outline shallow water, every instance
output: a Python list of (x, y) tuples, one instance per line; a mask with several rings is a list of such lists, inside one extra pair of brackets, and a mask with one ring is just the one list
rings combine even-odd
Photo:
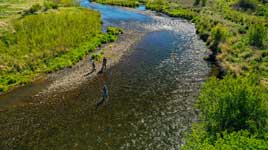
[[(0, 136), (0, 147), (15, 149), (19, 147), (31, 148), (35, 145), (39, 149), (45, 148), (60, 149), (90, 149), (103, 150), (110, 149), (114, 150), (123, 149), (140, 149), (165, 150), (180, 149), (181, 144), (184, 142), (183, 135), (190, 127), (192, 122), (196, 120), (196, 111), (192, 107), (195, 101), (202, 83), (206, 80), (210, 70), (208, 65), (203, 59), (208, 53), (204, 43), (200, 41), (195, 33), (194, 25), (188, 22), (183, 20), (160, 16), (152, 16), (143, 14), (138, 11), (132, 11), (120, 8), (90, 3), (86, 0), (82, 0), (81, 5), (85, 7), (89, 7), (100, 11), (104, 22), (104, 27), (111, 25), (115, 25), (123, 28), (126, 30), (134, 30), (147, 33), (139, 42), (135, 44), (118, 64), (110, 68), (103, 76), (99, 76), (85, 83), (75, 90), (57, 94), (42, 98), (28, 97), (24, 95), (23, 99), (30, 99), (31, 104), (20, 107), (9, 108), (2, 111), (0, 117)], [(101, 98), (101, 91), (104, 81), (107, 85), (109, 90), (109, 99), (105, 104), (96, 110), (95, 105)], [(42, 103), (45, 99), (48, 103)]]

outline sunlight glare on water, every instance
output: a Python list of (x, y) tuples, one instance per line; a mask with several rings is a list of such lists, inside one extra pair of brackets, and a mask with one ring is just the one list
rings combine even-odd
[[(53, 149), (60, 148), (64, 149), (117, 150), (121, 149), (146, 150), (168, 150), (179, 149), (184, 140), (183, 139), (185, 131), (189, 130), (193, 122), (196, 121), (196, 111), (193, 107), (201, 85), (207, 78), (210, 70), (208, 65), (203, 58), (209, 54), (204, 42), (200, 41), (195, 33), (194, 25), (184, 20), (158, 16), (151, 16), (115, 7), (102, 5), (88, 2), (88, 0), (81, 0), (81, 6), (92, 8), (101, 12), (103, 21), (105, 26), (113, 25), (124, 28), (126, 31), (133, 30), (140, 33), (147, 33), (140, 41), (136, 43), (120, 61), (120, 63), (108, 69), (104, 76), (110, 93), (109, 100), (104, 106), (97, 110), (95, 107), (96, 102), (101, 98), (101, 79), (97, 77), (91, 80), (74, 90), (51, 96), (49, 100), (59, 102), (53, 105), (49, 104), (38, 105), (35, 107), (27, 107), (28, 109), (19, 108), (3, 112), (0, 116), (0, 123), (3, 128), (10, 132), (14, 137), (5, 137), (14, 145), (19, 142), (36, 145), (41, 142), (44, 147)], [(42, 101), (42, 97), (36, 100), (34, 96), (31, 101)], [(26, 132), (25, 128), (32, 128), (31, 133)], [(16, 122), (9, 126), (11, 121)], [(34, 137), (29, 135), (39, 135)]]

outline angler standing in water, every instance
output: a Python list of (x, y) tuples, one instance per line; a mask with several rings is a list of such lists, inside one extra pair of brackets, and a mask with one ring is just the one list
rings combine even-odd
[(96, 108), (96, 109), (100, 106), (105, 102), (108, 100), (108, 89), (105, 83), (102, 90), (102, 100), (101, 101), (97, 103)]
[(103, 73), (105, 71), (107, 67), (107, 58), (105, 56), (103, 59), (101, 70), (97, 73), (99, 74)]
[(102, 71), (106, 70), (107, 62), (107, 58), (105, 56), (103, 59), (102, 67)]
[(91, 72), (88, 73), (84, 76), (87, 76), (91, 74), (96, 71), (96, 66), (94, 60), (94, 58), (91, 58), (89, 61), (90, 64), (91, 62), (92, 68)]

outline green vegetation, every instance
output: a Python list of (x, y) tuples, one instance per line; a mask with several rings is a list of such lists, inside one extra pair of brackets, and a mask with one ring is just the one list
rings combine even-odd
[(192, 133), (188, 136), (186, 145), (182, 148), (186, 150), (191, 149), (214, 149), (216, 150), (224, 148), (231, 149), (267, 149), (268, 145), (267, 139), (268, 123), (268, 93), (267, 89), (259, 85), (258, 78), (254, 76), (246, 77), (239, 77), (235, 78), (230, 75), (228, 75), (222, 80), (214, 78), (210, 79), (204, 86), (197, 102), (197, 107), (200, 111), (199, 119), (200, 118), (199, 123), (195, 124), (192, 129)]
[(255, 24), (257, 25), (252, 25), (249, 30), (249, 43), (253, 46), (255, 46), (259, 48), (263, 48), (263, 46), (264, 46), (268, 36), (267, 30), (264, 25), (260, 24)]
[[(216, 53), (216, 58), (220, 65), (229, 72), (236, 75), (247, 75), (253, 71), (257, 71), (263, 81), (268, 83), (268, 58), (267, 54), (268, 42), (267, 38), (268, 22), (268, 17), (265, 15), (268, 9), (268, 5), (265, 1), (251, 0), (232, 0), (228, 1), (222, 0), (216, 0), (214, 1), (210, 0), (206, 2), (206, 7), (198, 7), (194, 6), (195, 0), (147, 0), (145, 2), (147, 10), (149, 9), (161, 12), (173, 17), (181, 17), (190, 20), (196, 24), (197, 32), (200, 36)], [(224, 40), (219, 41), (213, 38), (219, 38), (213, 34), (217, 28), (223, 29), (227, 34)], [(257, 6), (253, 9), (247, 10), (243, 9), (249, 6), (243, 3), (253, 3)], [(110, 3), (116, 4), (117, 0), (106, 0), (104, 3), (112, 4)], [(202, 4), (202, 0), (198, 2)]]
[(267, 130), (268, 120), (268, 96), (267, 89), (263, 88), (258, 85), (258, 79), (253, 77), (247, 77), (249, 78), (241, 77), (234, 78), (228, 75), (222, 80), (220, 80), (213, 78), (206, 83), (199, 97), (197, 104), (198, 108), (201, 112), (200, 115), (200, 119), (204, 120), (207, 131), (211, 134), (219, 133), (224, 131), (233, 132), (231, 131), (247, 130), (253, 133), (258, 133), (259, 130)]
[(205, 41), (212, 50), (214, 58), (209, 60), (217, 61), (229, 74), (221, 80), (212, 78), (204, 85), (196, 105), (200, 112), (200, 121), (192, 126), (191, 133), (188, 135), (186, 144), (182, 148), (185, 150), (205, 150), (209, 149), (213, 150), (228, 149), (268, 149), (268, 137), (267, 133), (268, 129), (268, 97), (267, 93), (268, 77), (268, 40), (267, 36), (268, 28), (268, 2), (264, 0), (202, 0), (146, 0), (146, 8), (167, 14), (174, 17), (180, 17), (188, 19), (195, 23), (197, 31), (201, 39)]
[(48, 1), (46, 2), (44, 2), (44, 10), (46, 11), (50, 9), (58, 9), (59, 5), (59, 4), (54, 2)]
[[(197, 32), (212, 50), (216, 60), (229, 74), (221, 80), (212, 77), (203, 87), (196, 105), (200, 112), (199, 117), (200, 121), (194, 124), (183, 148), (184, 150), (193, 149), (268, 149), (268, 93), (267, 89), (268, 81), (268, 2), (263, 0), (161, 0), (93, 0), (100, 3), (123, 6), (134, 7), (144, 3), (147, 9), (158, 11), (174, 17), (181, 17), (191, 20), (196, 26)], [(65, 67), (69, 67), (81, 59), (89, 52), (92, 51), (102, 43), (115, 41), (122, 30), (111, 27), (107, 28), (107, 35), (101, 32), (100, 16), (97, 12), (76, 8), (61, 8), (74, 5), (73, 0), (36, 1), (0, 0), (0, 20), (0, 85), (0, 92), (4, 92), (15, 86), (27, 83), (40, 74), (57, 70)], [(100, 59), (102, 54), (92, 54), (93, 59)], [(18, 13), (24, 10), (23, 17)]]
[[(71, 66), (83, 58), (87, 53), (92, 51), (103, 43), (111, 42), (116, 40), (118, 35), (123, 30), (111, 27), (109, 28), (107, 34), (101, 33), (101, 23), (100, 14), (94, 11), (89, 10), (76, 7), (70, 7), (58, 8), (59, 5), (54, 2), (46, 2), (43, 7), (39, 4), (35, 4), (25, 11), (24, 17), (12, 20), (11, 25), (11, 30), (3, 31), (0, 37), (0, 92), (6, 92), (14, 87), (28, 83), (41, 74), (51, 72), (62, 68)], [(47, 11), (49, 9), (57, 9), (59, 10), (42, 13), (43, 10)]]
[(91, 59), (96, 60), (94, 61), (98, 61), (102, 59), (103, 57), (104, 56), (100, 53), (95, 53), (91, 55)]
[(236, 132), (229, 133), (225, 132), (221, 133), (222, 134), (217, 134), (217, 136), (212, 138), (205, 130), (198, 125), (198, 127), (193, 127), (191, 135), (187, 138), (187, 143), (182, 148), (182, 150), (220, 150), (224, 149), (229, 150), (236, 150), (240, 149), (247, 150), (263, 150), (267, 149), (268, 145), (267, 138), (266, 139), (260, 138), (256, 135), (253, 135), (247, 131), (243, 131), (243, 130)]
[(28, 15), (33, 14), (37, 12), (42, 9), (42, 6), (40, 4), (36, 4), (34, 5), (29, 9), (24, 11), (24, 15)]
[(228, 36), (228, 29), (220, 25), (216, 25), (216, 26), (212, 28), (211, 33), (211, 40), (212, 42), (211, 49), (216, 50), (218, 50), (218, 47), (220, 43), (225, 41), (227, 36)]
[(112, 35), (116, 35), (123, 34), (123, 29), (114, 27), (108, 27), (107, 29), (107, 33)]
[(116, 1), (112, 0), (91, 0), (94, 2), (105, 4), (114, 5), (128, 7), (135, 7), (139, 6), (139, 5), (141, 1), (137, 0), (127, 0), (129, 1), (123, 0), (114, 0)]

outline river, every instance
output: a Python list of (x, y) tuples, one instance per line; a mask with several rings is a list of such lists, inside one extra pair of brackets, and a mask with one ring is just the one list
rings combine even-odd
[[(193, 106), (195, 102), (201, 86), (207, 79), (210, 71), (210, 67), (204, 59), (208, 54), (208, 50), (205, 45), (198, 37), (195, 33), (195, 29), (193, 24), (185, 20), (172, 18), (162, 15), (147, 15), (142, 8), (134, 10), (91, 3), (86, 0), (82, 0), (80, 5), (100, 11), (104, 24), (104, 29), (111, 25), (133, 30), (146, 33), (140, 41), (136, 42), (118, 63), (107, 70), (103, 77), (96, 77), (80, 85), (79, 87), (72, 90), (51, 96), (49, 102), (42, 104), (42, 98), (38, 97), (37, 101), (34, 97), (26, 96), (32, 93), (30, 91), (25, 94), (10, 97), (18, 100), (23, 99), (29, 103), (23, 107), (17, 106), (10, 106), (2, 109), (0, 116), (0, 145), (1, 149), (45, 149), (112, 150), (126, 149), (141, 150), (171, 150), (179, 149), (184, 142), (184, 135), (190, 128), (193, 122), (197, 120), (197, 112)], [(102, 106), (96, 110), (95, 105), (97, 101), (101, 98), (101, 91), (103, 84), (103, 78), (109, 90), (109, 100)], [(6, 105), (8, 102), (2, 102), (1, 105)], [(38, 101), (38, 105), (34, 102)]]

